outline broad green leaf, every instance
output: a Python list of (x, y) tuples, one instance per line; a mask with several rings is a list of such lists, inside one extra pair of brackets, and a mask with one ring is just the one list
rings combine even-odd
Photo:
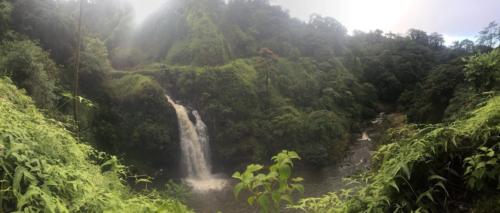
[(255, 196), (251, 196), (249, 197), (248, 197), (247, 201), (249, 205), (253, 206), (251, 205), (253, 205), (256, 198)]
[(290, 195), (286, 194), (285, 193), (282, 197), (281, 195), (281, 199), (289, 203), (290, 204), (294, 203), (293, 202), (293, 201)]
[(247, 172), (248, 172), (252, 173), (260, 170), (264, 167), (262, 165), (256, 164), (251, 164), (247, 166), (246, 171)]
[(279, 179), (281, 180), (285, 180), (289, 178), (291, 174), (291, 167), (285, 164), (279, 167)]
[(231, 176), (236, 179), (241, 179), (241, 173), (237, 171), (238, 172), (236, 172)]
[(397, 192), (400, 192), (400, 190), (398, 186), (395, 181), (391, 181), (390, 183), (389, 181), (389, 185), (394, 188)]
[(271, 208), (270, 203), (270, 199), (269, 195), (265, 194), (261, 194), (257, 199), (257, 201), (260, 207), (261, 207), (261, 211), (266, 212), (270, 212)]
[(242, 182), (239, 182), (241, 183), (236, 184), (233, 190), (234, 196), (237, 197), (238, 197), (238, 196), (241, 191), (245, 186), (246, 185)]
[(291, 184), (292, 188), (300, 192), (300, 193), (304, 193), (304, 186), (301, 184)]
[(416, 201), (418, 203), (425, 197), (426, 197), (433, 202), (435, 202), (433, 197), (431, 193), (431, 190), (428, 190), (426, 191), (418, 196), (418, 197)]

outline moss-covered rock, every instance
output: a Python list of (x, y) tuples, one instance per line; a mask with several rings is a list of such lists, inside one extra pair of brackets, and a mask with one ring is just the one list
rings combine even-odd
[(169, 168), (170, 176), (177, 174), (176, 168), (179, 166), (180, 152), (178, 134), (177, 118), (174, 110), (166, 100), (164, 90), (152, 78), (136, 74), (134, 75), (127, 75), (111, 81), (108, 90), (110, 99), (106, 106), (102, 106), (101, 119), (97, 120), (97, 137), (102, 147), (117, 154), (124, 154), (127, 158), (127, 163), (137, 166), (141, 172), (148, 171), (151, 175), (156, 170)]

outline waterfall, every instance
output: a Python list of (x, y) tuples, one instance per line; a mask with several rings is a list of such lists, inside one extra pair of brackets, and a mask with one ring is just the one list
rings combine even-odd
[(211, 170), (210, 153), (209, 139), (207, 130), (207, 126), (205, 124), (202, 120), (198, 112), (199, 111), (193, 110), (192, 113), (196, 120), (196, 131), (198, 135), (199, 142), (202, 148), (205, 158), (206, 163), (209, 171)]
[(178, 104), (167, 95), (166, 96), (167, 100), (174, 108), (176, 112), (178, 121), (180, 141), (182, 161), (182, 166), (186, 169), (187, 175), (185, 179), (188, 184), (192, 186), (194, 190), (201, 191), (215, 190), (223, 188), (225, 185), (225, 180), (217, 178), (211, 173), (211, 169), (209, 157), (210, 150), (209, 143), (209, 139), (207, 131), (207, 127), (203, 122), (199, 114), (195, 109), (191, 112), (195, 119), (195, 124), (189, 119), (188, 110), (182, 105)]

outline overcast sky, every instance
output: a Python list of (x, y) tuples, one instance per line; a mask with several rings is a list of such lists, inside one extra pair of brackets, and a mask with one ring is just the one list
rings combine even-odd
[(270, 0), (272, 4), (279, 5), (288, 10), (291, 16), (307, 21), (310, 14), (315, 13), (325, 16), (334, 17), (344, 25), (351, 31), (356, 29), (366, 31), (377, 29), (381, 29), (385, 32), (404, 33), (410, 28), (414, 28), (421, 29), (428, 32), (438, 32), (444, 35), (448, 45), (454, 40), (466, 38), (476, 39), (473, 37), (491, 21), (495, 20), (500, 22), (500, 0)]

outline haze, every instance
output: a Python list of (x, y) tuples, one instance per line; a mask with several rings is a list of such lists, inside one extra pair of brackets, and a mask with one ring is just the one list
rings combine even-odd
[(380, 29), (385, 32), (404, 33), (410, 28), (414, 28), (421, 29), (428, 32), (439, 32), (444, 34), (447, 43), (465, 38), (473, 38), (486, 25), (492, 21), (500, 19), (500, 3), (496, 0), (438, 0), (379, 0), (375, 1), (369, 0), (308, 0), (307, 2), (299, 0), (271, 0), (272, 4), (279, 5), (288, 10), (291, 16), (296, 17), (302, 20), (307, 20), (311, 13), (317, 13), (326, 16), (330, 16), (335, 18), (347, 27), (350, 31), (355, 30), (370, 31), (368, 30)]
[[(438, 1), (430, 0), (380, 0), (376, 1), (366, 0), (308, 0), (307, 2), (300, 0), (270, 0), (271, 4), (278, 5), (289, 11), (291, 16), (302, 20), (307, 21), (310, 15), (315, 13), (336, 18), (352, 32), (354, 30), (371, 31), (370, 30), (380, 29), (386, 32), (400, 33), (404, 34), (409, 28), (414, 28), (421, 29), (428, 32), (439, 32), (443, 34), (448, 45), (455, 40), (461, 40), (466, 38), (475, 40), (474, 36), (488, 23), (495, 20), (500, 20), (500, 3), (495, 0), (480, 0), (476, 1), (468, 0), (442, 0)], [(133, 6), (135, 11), (137, 24), (141, 22), (167, 0), (128, 0)]]

